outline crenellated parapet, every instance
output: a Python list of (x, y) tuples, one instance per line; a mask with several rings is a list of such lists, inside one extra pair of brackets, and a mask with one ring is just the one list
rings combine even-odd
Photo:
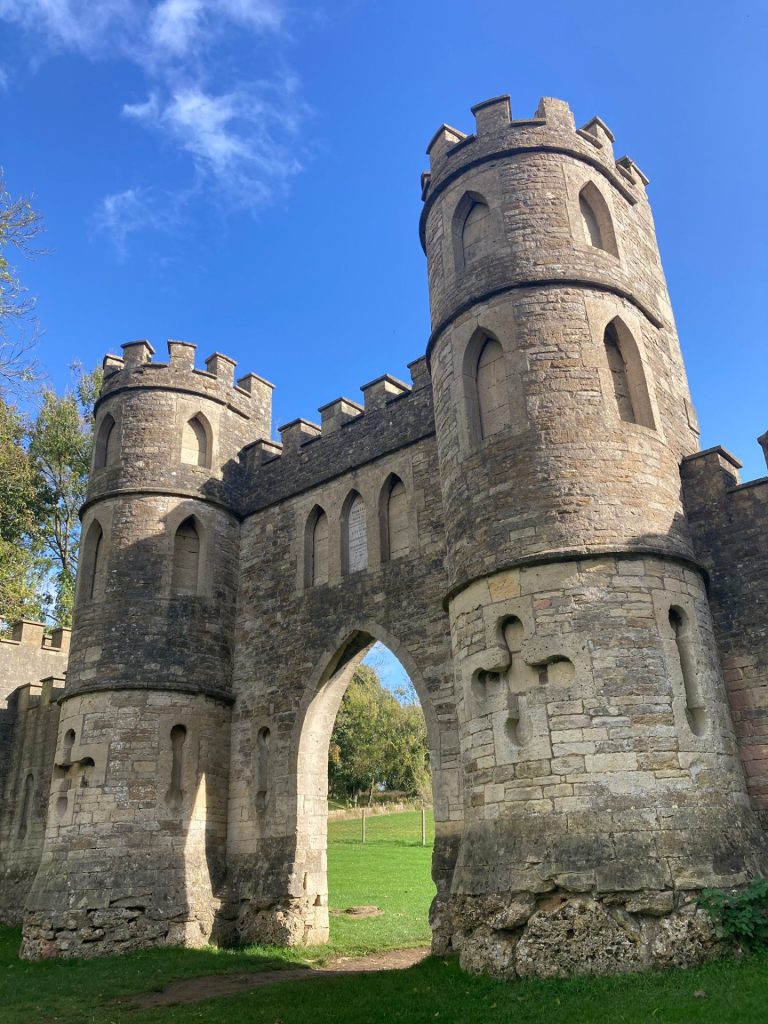
[(0, 639), (0, 704), (19, 686), (38, 683), (44, 677), (63, 674), (66, 670), (71, 632), (68, 628), (59, 628), (49, 633), (43, 623), (27, 620), (21, 620), (12, 624), (9, 636)]
[[(598, 116), (578, 128), (566, 101), (543, 97), (533, 118), (515, 120), (511, 116), (509, 96), (500, 96), (472, 107), (477, 127), (472, 135), (443, 124), (427, 146), (431, 167), (421, 178), (424, 206), (420, 221), (420, 239), (428, 257), (433, 330), (428, 356), (440, 333), (475, 302), (524, 287), (551, 287), (568, 282), (622, 298), (656, 329), (672, 326), (672, 315), (656, 245), (652, 218), (646, 195), (647, 177), (629, 156), (614, 157), (612, 132)], [(475, 242), (465, 255), (461, 237), (468, 212), (474, 203), (487, 208), (486, 222), (471, 225)], [(602, 233), (600, 245), (593, 245), (590, 231)], [(594, 228), (583, 219), (587, 203)]]
[(533, 148), (541, 151), (566, 152), (593, 165), (624, 193), (630, 203), (643, 201), (645, 187), (650, 180), (627, 155), (615, 159), (613, 149), (615, 137), (603, 120), (596, 116), (577, 129), (568, 102), (549, 97), (542, 98), (533, 118), (512, 119), (510, 97), (502, 95), (472, 106), (471, 111), (475, 118), (475, 132), (470, 134), (445, 124), (441, 125), (428, 144), (426, 152), (430, 159), (430, 170), (422, 175), (423, 196), (425, 200), (464, 164), (490, 161), (498, 152), (507, 156)]
[(156, 361), (151, 343), (143, 339), (123, 344), (123, 356), (107, 355), (104, 360), (104, 389), (95, 407), (94, 458), (86, 505), (119, 493), (172, 492), (182, 496), (201, 497), (235, 511), (237, 486), (232, 473), (243, 447), (271, 436), (272, 398), (273, 385), (252, 372), (236, 378), (236, 361), (218, 352), (205, 359), (205, 370), (195, 366), (196, 346), (185, 341), (168, 340), (168, 361)]
[(271, 421), (271, 400), (273, 385), (254, 373), (249, 373), (235, 380), (236, 361), (216, 351), (205, 360), (205, 369), (195, 368), (196, 345), (185, 341), (168, 340), (167, 344), (169, 359), (164, 362), (154, 360), (155, 350), (148, 340), (137, 340), (122, 344), (123, 357), (109, 354), (103, 360), (104, 385), (100, 401), (126, 388), (162, 388), (166, 390), (196, 393), (252, 421), (256, 430), (269, 432)]
[(411, 444), (434, 433), (431, 382), (425, 359), (421, 357), (409, 364), (412, 380), (411, 386), (389, 374), (384, 374), (362, 386), (363, 404), (343, 396), (320, 407), (321, 424), (299, 417), (279, 427), (281, 442), (263, 439), (251, 444), (243, 451), (241, 460), (243, 487), (241, 513), (244, 515), (344, 473), (383, 455)]

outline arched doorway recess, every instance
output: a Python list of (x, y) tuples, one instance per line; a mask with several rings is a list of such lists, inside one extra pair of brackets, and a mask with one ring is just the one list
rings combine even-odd
[(446, 834), (451, 832), (449, 789), (441, 746), (439, 725), (432, 698), (418, 665), (409, 651), (377, 624), (367, 623), (360, 628), (347, 632), (321, 660), (315, 679), (307, 689), (305, 699), (297, 717), (293, 742), (296, 755), (294, 780), (296, 845), (293, 885), (301, 890), (310, 920), (306, 922), (308, 939), (315, 942), (326, 941), (328, 936), (328, 886), (327, 879), (328, 749), (334, 725), (342, 700), (355, 672), (378, 641), (387, 648), (402, 665), (418, 696), (425, 718), (431, 766), (436, 838), (432, 875), (439, 891), (446, 885), (438, 863), (443, 860)]

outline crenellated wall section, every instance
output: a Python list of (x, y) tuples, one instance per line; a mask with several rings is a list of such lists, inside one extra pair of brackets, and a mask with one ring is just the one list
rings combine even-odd
[(35, 876), (42, 852), (59, 716), (58, 698), (62, 694), (69, 650), (70, 630), (61, 628), (48, 635), (42, 623), (21, 620), (12, 626), (9, 637), (0, 639), (0, 698), (5, 706), (0, 709), (0, 922), (21, 924), (23, 906)]
[[(768, 587), (768, 476), (742, 483), (739, 472), (742, 463), (720, 446), (690, 455), (682, 464), (682, 478), (686, 509), (696, 552), (709, 573), (709, 600), (728, 690), (731, 712), (750, 797), (764, 827), (768, 829)], [(768, 433), (760, 439), (768, 460)]]

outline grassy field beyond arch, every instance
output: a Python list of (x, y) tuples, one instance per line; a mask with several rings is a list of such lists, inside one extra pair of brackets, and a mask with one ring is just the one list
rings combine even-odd
[[(385, 815), (369, 816), (366, 820), (366, 843), (361, 843), (361, 819), (329, 821), (328, 838), (328, 870), (331, 947), (347, 954), (430, 944), (431, 936), (427, 914), (436, 889), (430, 877), (434, 829), (432, 813), (427, 811), (427, 846), (421, 846), (421, 814), (419, 810)], [(354, 919), (342, 912), (355, 905), (377, 905), (384, 913), (378, 917)]]

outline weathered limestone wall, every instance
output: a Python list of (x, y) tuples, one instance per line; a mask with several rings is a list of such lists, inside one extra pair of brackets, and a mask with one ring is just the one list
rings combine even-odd
[(697, 554), (709, 572), (709, 598), (730, 700), (731, 712), (752, 803), (757, 810), (764, 827), (768, 828), (768, 586), (768, 477), (741, 484), (739, 480), (740, 463), (722, 447), (694, 454), (683, 462), (682, 475), (685, 504)]
[[(678, 468), (683, 438), (686, 453), (694, 448), (696, 440), (685, 419), (685, 402), (670, 389), (676, 370), (665, 336), (639, 317), (627, 300), (582, 289), (548, 287), (517, 291), (480, 303), (461, 316), (439, 337), (431, 353), (447, 538), (453, 582), (456, 586), (496, 568), (557, 553), (623, 549), (663, 551), (690, 557), (692, 551), (681, 504)], [(644, 343), (645, 361), (658, 428), (620, 421), (613, 399), (602, 341), (605, 326), (618, 314)], [(477, 332), (491, 332), (503, 347), (510, 427), (479, 441), (471, 440), (471, 408), (465, 396), (464, 358)]]
[(37, 869), (42, 848), (59, 710), (56, 700), (60, 693), (69, 655), (70, 629), (58, 629), (48, 636), (42, 623), (23, 621), (13, 624), (10, 637), (0, 639), (0, 790), (0, 921), (20, 924), (24, 901)]
[[(121, 690), (70, 697), (63, 702), (41, 867), (27, 901), (22, 954), (29, 958), (56, 956), (90, 956), (158, 945), (203, 945), (210, 937), (217, 905), (216, 892), (223, 879), (229, 749), (229, 708), (208, 698), (177, 693)], [(175, 763), (172, 731), (180, 726), (187, 730)]]
[(70, 629), (58, 629), (50, 636), (46, 636), (44, 624), (24, 620), (12, 625), (10, 637), (0, 638), (0, 705), (17, 687), (31, 683), (39, 683), (42, 679), (52, 676), (63, 676), (66, 670), (70, 644)]
[[(104, 589), (91, 597), (79, 586), (68, 677), (68, 693), (102, 689), (164, 686), (176, 689), (203, 687), (214, 693), (228, 692), (232, 660), (239, 524), (234, 516), (200, 498), (142, 494), (128, 497), (107, 495), (88, 507), (83, 516), (83, 536), (87, 536), (91, 524), (97, 520), (103, 529)], [(195, 517), (201, 537), (200, 587), (197, 594), (172, 594), (173, 545), (176, 528), (191, 514)]]
[[(594, 969), (595, 950), (600, 948), (601, 970), (693, 962), (704, 936), (690, 900), (704, 886), (741, 884), (763, 867), (734, 741), (723, 680), (717, 662), (706, 595), (699, 574), (662, 558), (590, 558), (499, 573), (464, 590), (451, 604), (454, 656), (461, 687), (460, 717), (468, 818), (444, 929), (468, 969), (478, 969), (489, 956), (499, 975), (554, 974)], [(670, 608), (685, 616), (690, 627), (682, 655), (670, 621)], [(565, 933), (574, 914), (586, 931), (573, 942)], [(693, 667), (694, 689), (684, 677), (685, 663)]]
[[(356, 665), (374, 640), (383, 641), (402, 662), (417, 689), (427, 721), (434, 778), (436, 834), (433, 875), (442, 900), (450, 886), (463, 812), (448, 619), (441, 602), (446, 586), (441, 506), (428, 377), (416, 373), (413, 393), (374, 404), (366, 395), (366, 414), (293, 450), (255, 470), (249, 494), (254, 504), (294, 485), (294, 493), (247, 516), (243, 523), (235, 671), (228, 857), (230, 887), (239, 894), (240, 910), (232, 930), (240, 941), (287, 942), (325, 941), (328, 931), (326, 864), (327, 764), (328, 741), (343, 693)], [(388, 559), (384, 543), (382, 494), (394, 474), (404, 483), (407, 499), (407, 552)], [(352, 489), (360, 494), (366, 510), (367, 568), (343, 573), (343, 509)], [(313, 585), (307, 570), (306, 526), (317, 506), (328, 516), (328, 581)], [(358, 467), (348, 467), (352, 452), (358, 455)]]
[(20, 686), (8, 697), (8, 709), (3, 711), (7, 727), (0, 736), (5, 767), (0, 785), (0, 922), (21, 924), (24, 903), (35, 876), (42, 852), (59, 717), (58, 698), (63, 691), (64, 679), (50, 677), (36, 684), (30, 683)]

